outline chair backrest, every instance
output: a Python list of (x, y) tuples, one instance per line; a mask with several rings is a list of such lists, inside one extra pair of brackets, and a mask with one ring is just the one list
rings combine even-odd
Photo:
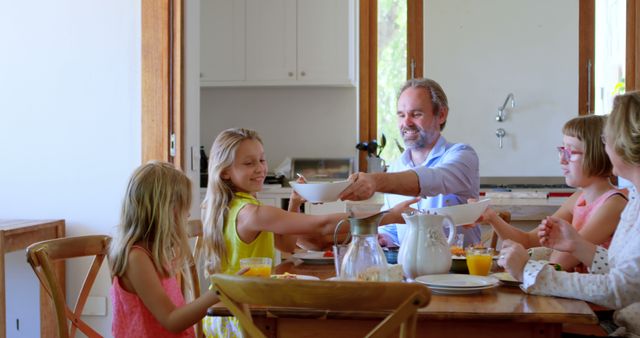
[[(509, 211), (501, 210), (503, 211), (498, 211), (498, 216), (508, 224), (511, 224), (511, 215), (510, 211)], [(498, 234), (495, 230), (491, 230), (493, 231), (490, 244), (490, 248), (496, 249), (497, 243), (499, 238)]]
[(203, 243), (203, 225), (200, 219), (194, 219), (188, 221), (187, 226), (187, 234), (188, 238), (195, 238), (195, 242), (192, 254), (196, 263), (200, 259)]
[[(193, 248), (192, 255), (189, 259), (189, 265), (191, 281), (194, 299), (200, 297), (200, 284), (198, 270), (197, 268), (201, 253), (203, 240), (203, 227), (202, 222), (198, 219), (188, 221), (186, 230), (188, 238), (195, 238), (195, 243)], [(204, 338), (203, 325), (202, 321), (198, 321), (195, 328), (196, 338)], [(184, 281), (184, 279), (181, 280), (183, 292), (186, 288)]]
[(418, 309), (427, 305), (430, 300), (430, 291), (426, 286), (415, 283), (324, 281), (313, 281), (270, 279), (217, 274), (212, 276), (212, 283), (223, 303), (239, 321), (242, 328), (249, 337), (266, 337), (253, 323), (248, 304), (263, 305), (278, 307), (309, 308), (326, 310), (365, 311), (392, 311), (389, 315), (366, 336), (369, 337), (387, 337), (399, 328), (401, 337), (414, 337)]
[[(59, 338), (74, 337), (78, 329), (89, 337), (102, 337), (99, 333), (87, 325), (81, 318), (83, 309), (100, 268), (105, 257), (108, 253), (108, 249), (111, 237), (104, 235), (92, 235), (55, 239), (34, 243), (27, 248), (27, 259), (44, 288), (52, 299), (55, 308), (56, 320), (58, 324), (58, 334)], [(60, 279), (66, 276), (57, 276), (54, 267), (55, 261), (88, 256), (94, 257), (81, 288), (73, 312), (66, 303), (65, 292), (61, 287)], [(68, 320), (72, 324), (69, 329)]]

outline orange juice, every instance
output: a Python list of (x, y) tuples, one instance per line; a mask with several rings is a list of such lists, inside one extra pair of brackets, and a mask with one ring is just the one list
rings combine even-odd
[(469, 274), (474, 275), (479, 275), (486, 276), (490, 271), (492, 265), (492, 261), (493, 249), (487, 248), (469, 248), (466, 252), (466, 258)]
[(271, 273), (271, 266), (269, 265), (253, 265), (251, 266), (250, 266), (248, 271), (243, 275), (246, 276), (251, 276), (266, 277), (270, 277)]
[(489, 255), (470, 255), (472, 256), (467, 255), (467, 265), (469, 270), (469, 274), (474, 275), (480, 275), (484, 276), (488, 275), (491, 267), (492, 261), (492, 257)]
[(248, 257), (240, 260), (240, 268), (249, 268), (249, 270), (243, 274), (245, 276), (270, 277), (272, 264), (272, 259), (267, 257)]

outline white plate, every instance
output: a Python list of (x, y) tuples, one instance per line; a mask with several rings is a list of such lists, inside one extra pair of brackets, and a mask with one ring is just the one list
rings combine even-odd
[[(319, 278), (315, 276), (306, 275), (294, 274), (288, 274), (287, 276), (295, 276), (295, 278), (291, 278), (289, 279), (303, 280), (319, 280)], [(287, 279), (289, 278), (279, 278), (277, 277), (285, 276), (284, 274), (279, 274), (281, 275), (271, 275), (271, 278), (278, 279)]]
[(415, 280), (428, 286), (434, 288), (449, 288), (464, 289), (462, 288), (470, 289), (488, 287), (486, 286), (492, 287), (498, 285), (499, 281), (495, 278), (490, 276), (481, 276), (461, 274), (437, 274), (435, 275), (426, 275), (417, 277)]
[[(452, 255), (452, 259), (457, 260), (466, 260), (466, 256), (462, 256)], [(498, 260), (499, 259), (499, 255), (495, 255), (491, 258), (494, 260)]]
[(438, 294), (470, 294), (482, 292), (484, 290), (495, 288), (499, 285), (497, 284), (494, 285), (490, 285), (478, 287), (462, 288), (450, 287), (452, 288), (446, 287), (439, 287), (429, 286), (429, 288), (433, 293)]
[(307, 252), (301, 252), (293, 254), (294, 258), (302, 260), (305, 264), (334, 264), (334, 257), (323, 257), (324, 252), (316, 251), (309, 251)]

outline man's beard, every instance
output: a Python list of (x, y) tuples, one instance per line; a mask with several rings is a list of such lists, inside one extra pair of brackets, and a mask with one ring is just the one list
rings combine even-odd
[[(424, 148), (432, 143), (429, 136), (431, 136), (427, 132), (421, 129), (417, 128), (402, 128), (401, 133), (403, 136), (403, 140), (406, 148), (411, 149), (417, 149)], [(404, 131), (408, 131), (406, 130), (413, 131), (418, 131), (418, 139), (408, 139), (404, 137)]]

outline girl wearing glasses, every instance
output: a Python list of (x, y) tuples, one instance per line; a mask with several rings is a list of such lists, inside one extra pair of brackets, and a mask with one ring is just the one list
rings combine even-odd
[[(560, 165), (567, 185), (578, 188), (552, 216), (566, 221), (572, 224), (582, 237), (594, 244), (607, 248), (620, 218), (620, 214), (626, 205), (627, 201), (624, 191), (617, 189), (611, 184), (612, 166), (600, 137), (606, 120), (604, 116), (589, 115), (575, 118), (568, 121), (563, 128), (563, 146), (557, 147)], [(529, 232), (522, 231), (510, 225), (500, 218), (493, 209), (488, 208), (480, 219), (491, 224), (503, 240), (507, 239), (519, 243), (525, 248), (540, 247), (537, 229)], [(564, 252), (554, 251), (546, 258), (557, 267), (567, 271), (587, 272), (586, 268), (573, 256)]]

